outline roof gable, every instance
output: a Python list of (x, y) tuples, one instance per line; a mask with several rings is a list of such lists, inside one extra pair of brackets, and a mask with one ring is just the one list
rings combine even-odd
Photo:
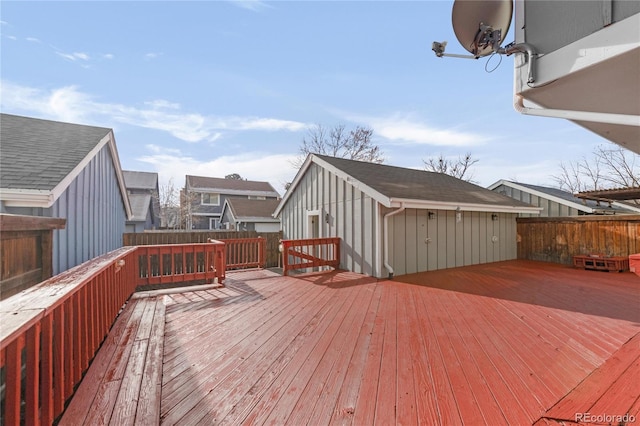
[(256, 194), (274, 197), (279, 197), (278, 193), (269, 182), (242, 180), (208, 177), (194, 176), (186, 175), (187, 188), (191, 190), (197, 190), (213, 192), (217, 192), (221, 194)]
[(401, 206), (419, 208), (460, 209), (482, 211), (505, 211), (537, 213), (540, 209), (454, 177), (445, 174), (361, 161), (311, 154), (307, 159), (276, 211), (278, 215), (287, 199), (312, 162), (333, 172), (386, 207)]
[(272, 216), (279, 203), (277, 199), (258, 200), (239, 198), (227, 198), (223, 210), (223, 215), (225, 209), (229, 209), (234, 219), (240, 220), (253, 219), (251, 220), (278, 221)]
[(2, 188), (2, 199), (9, 202), (15, 201), (19, 205), (35, 207), (50, 207), (89, 163), (106, 145), (109, 149), (127, 216), (131, 217), (132, 213), (112, 129), (5, 114), (0, 114), (1, 143), (0, 144), (0, 188)]
[(86, 126), (5, 114), (0, 114), (0, 120), (2, 142), (0, 146), (0, 165), (2, 172), (2, 180), (0, 186), (8, 189), (53, 190), (62, 180), (72, 172), (112, 130), (107, 128)]
[(131, 171), (127, 171), (123, 170), (123, 175), (125, 180), (125, 184), (128, 189), (142, 189), (146, 190), (155, 191), (158, 189), (158, 173), (152, 172)]
[(613, 202), (611, 206), (607, 203), (599, 203), (593, 200), (584, 200), (569, 192), (560, 189), (505, 180), (501, 180), (487, 187), (491, 190), (495, 190), (502, 185), (503, 185), (547, 199), (586, 213), (593, 213), (597, 211), (608, 211), (612, 212), (619, 211), (635, 211), (633, 206), (626, 205), (622, 203)]

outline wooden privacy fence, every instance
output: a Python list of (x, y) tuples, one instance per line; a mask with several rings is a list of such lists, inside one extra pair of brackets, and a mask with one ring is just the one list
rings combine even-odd
[(340, 263), (340, 238), (336, 237), (330, 238), (323, 238), (296, 240), (282, 240), (283, 271), (283, 275), (288, 275), (289, 271), (297, 269), (315, 268), (325, 266), (330, 266), (334, 268), (338, 268)]
[(518, 258), (551, 262), (565, 264), (572, 264), (573, 256), (580, 255), (597, 254), (612, 257), (627, 257), (632, 254), (640, 252), (640, 215), (621, 215), (617, 216), (589, 216), (546, 218), (517, 218), (517, 233), (519, 237), (518, 250)]
[[(261, 233), (254, 231), (148, 231), (141, 233), (127, 233), (123, 234), (123, 245), (127, 246), (181, 244), (205, 243), (210, 239), (226, 242), (240, 240), (251, 239), (260, 237), (264, 239), (265, 248), (264, 255), (264, 267), (278, 267), (280, 261), (279, 242), (282, 237), (281, 232)], [(236, 268), (232, 265), (234, 262), (233, 255), (228, 254), (227, 263), (227, 267), (231, 269)], [(232, 246), (227, 248), (228, 253), (233, 250)]]
[(2, 247), (0, 251), (0, 300), (4, 299), (44, 280), (53, 275), (52, 258), (53, 230), (65, 228), (66, 219), (0, 214), (0, 243)]
[(124, 247), (84, 263), (28, 289), (19, 295), (0, 302), (0, 388), (4, 389), (0, 412), (0, 425), (50, 425), (64, 410), (65, 403), (72, 395), (123, 306), (138, 286), (162, 282), (187, 281), (191, 279), (224, 279), (224, 244), (218, 243), (160, 247), (156, 246)]

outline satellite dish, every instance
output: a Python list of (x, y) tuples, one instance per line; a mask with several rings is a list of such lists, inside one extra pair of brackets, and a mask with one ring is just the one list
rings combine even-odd
[(511, 21), (513, 9), (512, 0), (455, 0), (452, 12), (452, 23), (455, 34), (462, 46), (477, 58), (488, 55), (498, 50), (508, 31)]

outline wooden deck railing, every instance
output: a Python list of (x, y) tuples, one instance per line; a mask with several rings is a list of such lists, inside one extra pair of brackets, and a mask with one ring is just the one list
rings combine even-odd
[(138, 286), (201, 280), (212, 280), (217, 277), (219, 284), (225, 280), (225, 243), (211, 239), (209, 243), (187, 244), (157, 245), (138, 246), (136, 253), (138, 257), (137, 266)]
[(12, 297), (0, 302), (0, 389), (3, 397), (0, 403), (0, 425), (49, 425), (62, 414), (66, 402), (72, 395), (123, 306), (139, 285), (216, 278), (222, 283), (225, 275), (224, 243), (216, 241), (208, 244), (173, 245), (168, 248), (160, 246), (126, 247), (111, 252), (51, 278)]
[(282, 240), (283, 274), (287, 276), (289, 271), (299, 269), (314, 268), (324, 266), (330, 266), (334, 268), (338, 268), (340, 261), (340, 238), (334, 237), (332, 238), (324, 238), (293, 240)]
[(266, 265), (266, 239), (261, 237), (255, 238), (225, 239), (223, 241), (226, 247), (226, 269), (253, 268), (264, 268)]

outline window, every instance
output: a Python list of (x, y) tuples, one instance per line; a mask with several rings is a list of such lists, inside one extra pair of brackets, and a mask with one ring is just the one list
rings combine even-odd
[(220, 197), (219, 194), (215, 193), (202, 193), (201, 196), (201, 204), (204, 205), (219, 205), (220, 201)]
[(221, 229), (221, 225), (220, 218), (210, 218), (209, 221), (209, 229), (215, 230), (216, 229)]

